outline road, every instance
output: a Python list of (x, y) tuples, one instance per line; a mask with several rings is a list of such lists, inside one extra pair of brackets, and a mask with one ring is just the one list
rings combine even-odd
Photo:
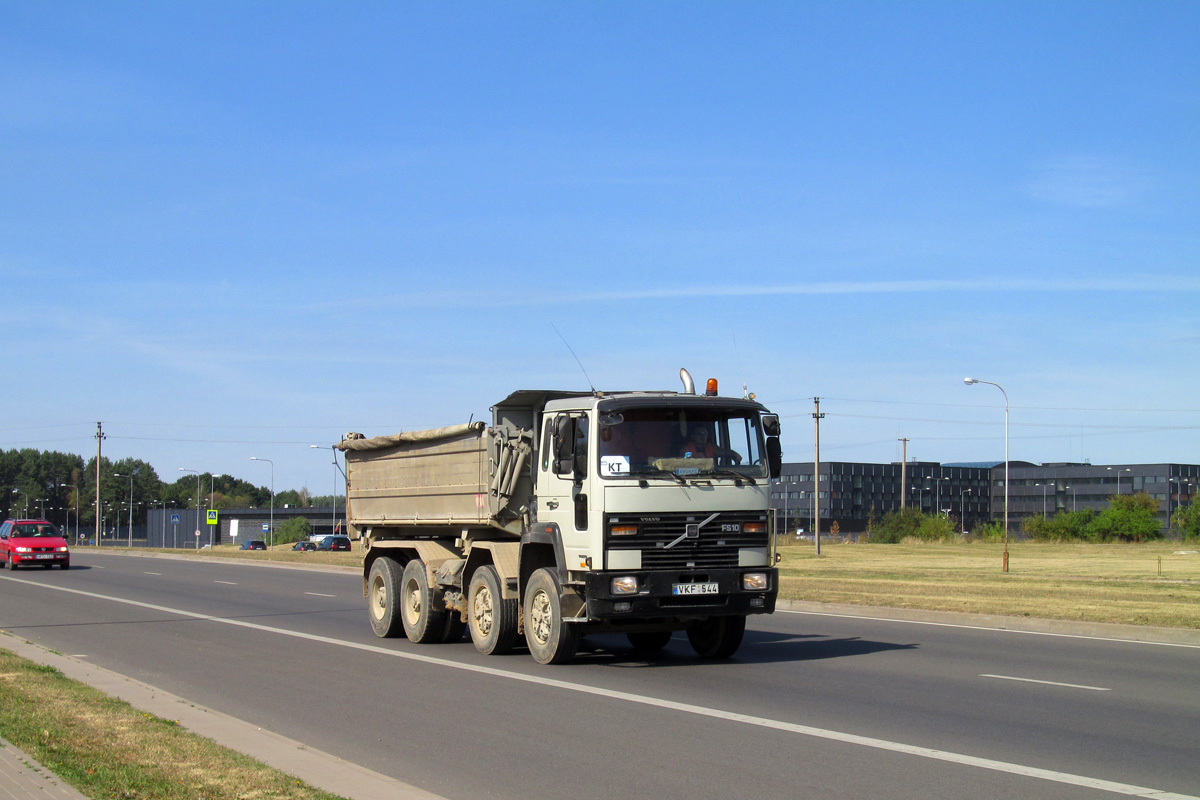
[(1200, 648), (1017, 633), (784, 611), (752, 620), (743, 648), (730, 662), (701, 662), (680, 635), (655, 660), (638, 659), (619, 637), (588, 637), (575, 664), (543, 668), (524, 655), (481, 657), (468, 642), (423, 647), (371, 635), (357, 573), (125, 555), (75, 551), (72, 570), (0, 572), (0, 628), (50, 649), (84, 659), (450, 799), (555, 797), (569, 790), (573, 798), (654, 797), (968, 798), (1200, 797)]

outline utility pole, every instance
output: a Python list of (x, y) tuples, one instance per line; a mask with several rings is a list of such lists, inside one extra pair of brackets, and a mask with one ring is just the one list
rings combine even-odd
[(819, 475), (820, 453), (820, 420), (826, 415), (820, 412), (820, 397), (814, 397), (815, 409), (813, 415), (815, 423), (815, 448), (814, 471), (813, 514), (813, 530), (816, 554), (820, 556), (820, 528), (819, 505)]
[(906, 451), (907, 445), (909, 438), (901, 438), (897, 440), (902, 442), (901, 482), (900, 509), (903, 511), (906, 507), (907, 488), (906, 471), (907, 458)]
[(101, 516), (100, 512), (101, 502), (100, 482), (101, 478), (101, 461), (102, 441), (105, 437), (102, 431), (102, 422), (98, 421), (95, 437), (97, 441), (96, 471), (95, 482), (96, 489), (95, 494), (95, 545), (99, 547), (101, 536)]

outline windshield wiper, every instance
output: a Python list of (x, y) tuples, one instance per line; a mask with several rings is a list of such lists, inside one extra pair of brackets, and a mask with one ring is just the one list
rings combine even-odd
[(732, 478), (736, 481), (744, 480), (751, 485), (757, 485), (753, 477), (725, 468), (727, 469), (715, 469), (706, 474), (711, 476)]
[(631, 475), (638, 476), (667, 476), (673, 479), (681, 485), (686, 485), (684, 478), (673, 471), (659, 468), (649, 467), (645, 469), (640, 469), (631, 473)]

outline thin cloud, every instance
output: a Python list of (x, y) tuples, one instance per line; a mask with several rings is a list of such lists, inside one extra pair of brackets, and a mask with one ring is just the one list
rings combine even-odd
[[(716, 297), (798, 296), (1024, 292), (1065, 293), (1200, 292), (1200, 278), (1176, 276), (1132, 276), (1121, 278), (1016, 279), (1006, 278), (984, 279), (945, 279), (890, 281), (849, 281), (764, 285), (693, 285), (613, 291), (589, 291), (574, 293), (531, 294), (478, 291), (416, 293), (377, 299), (374, 304), (375, 309), (403, 307), (411, 309), (505, 307), (538, 305), (542, 306), (609, 301), (645, 301)], [(311, 310), (324, 310), (345, 306), (343, 302), (310, 305)]]

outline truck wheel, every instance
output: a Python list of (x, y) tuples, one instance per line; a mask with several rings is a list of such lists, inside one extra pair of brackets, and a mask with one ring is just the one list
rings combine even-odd
[(626, 634), (630, 644), (636, 652), (643, 654), (653, 654), (662, 650), (668, 643), (673, 635), (673, 631), (633, 632)]
[(448, 608), (446, 612), (446, 617), (440, 641), (444, 643), (454, 643), (460, 641), (466, 628), (466, 623), (462, 621), (461, 616), (459, 612)]
[(534, 659), (543, 664), (560, 664), (569, 662), (577, 651), (581, 637), (579, 627), (563, 622), (561, 595), (561, 586), (557, 577), (550, 569), (542, 568), (534, 572), (526, 586), (524, 609), (524, 626), (526, 642)]
[(702, 659), (721, 659), (730, 657), (739, 647), (744, 635), (746, 619), (741, 616), (725, 616), (721, 617), (711, 617), (692, 624), (687, 630), (687, 636), (694, 650)]
[(415, 643), (425, 644), (441, 642), (445, 632), (445, 616), (447, 612), (440, 592), (429, 586), (425, 563), (415, 557), (405, 566), (401, 581), (400, 604), (400, 614), (407, 637)]
[(405, 635), (398, 607), (400, 596), (401, 566), (391, 558), (379, 557), (372, 566), (368, 578), (368, 609), (372, 628), (376, 636), (382, 638), (391, 638)]
[(511, 652), (516, 643), (518, 623), (519, 607), (516, 599), (503, 599), (499, 576), (493, 566), (487, 565), (476, 570), (470, 583), (468, 595), (468, 622), (473, 644), (480, 653), (487, 655), (502, 655)]

